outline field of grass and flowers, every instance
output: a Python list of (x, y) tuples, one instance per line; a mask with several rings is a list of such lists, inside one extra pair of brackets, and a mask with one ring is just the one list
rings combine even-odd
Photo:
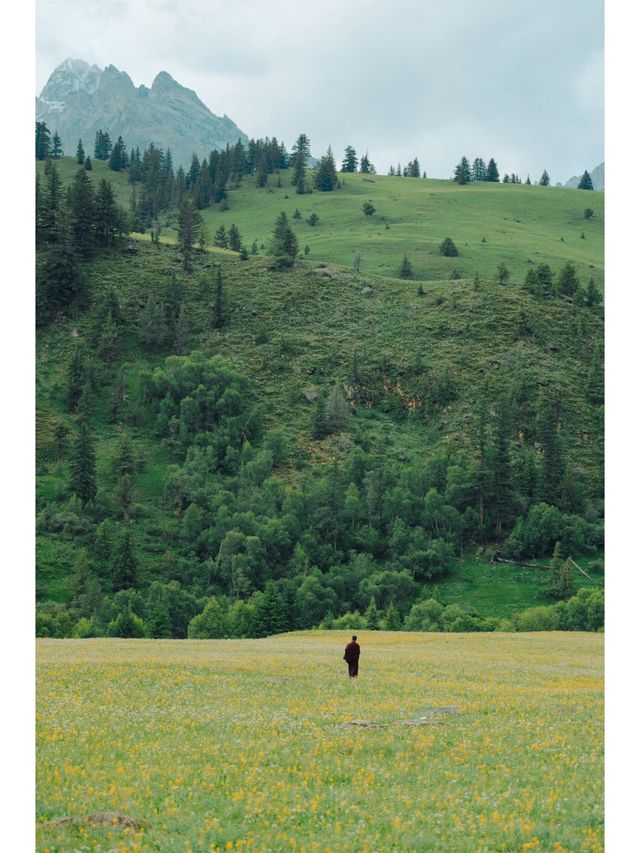
[[(99, 851), (321, 851), (325, 853), (389, 851), (601, 851), (603, 847), (603, 634), (574, 633), (500, 634), (423, 634), (363, 632), (360, 679), (348, 680), (340, 655), (350, 632), (319, 631), (246, 641), (39, 640), (37, 660), (38, 851), (94, 850)], [(86, 817), (107, 812), (145, 822), (132, 827), (97, 826)], [(63, 816), (79, 819), (63, 826), (49, 823)]]

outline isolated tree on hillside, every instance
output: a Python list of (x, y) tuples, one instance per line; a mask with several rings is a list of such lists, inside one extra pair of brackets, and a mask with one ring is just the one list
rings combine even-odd
[(542, 186), (549, 186), (550, 182), (550, 177), (546, 169), (545, 169), (542, 174), (539, 181), (539, 185)]
[(447, 257), (451, 257), (460, 255), (454, 242), (451, 237), (446, 237), (442, 242), (439, 247), (440, 254), (441, 254)]
[(84, 164), (84, 169), (87, 171), (92, 171), (92, 164), (91, 160), (89, 156), (88, 155), (85, 159)]
[(375, 212), (375, 207), (369, 200), (362, 204), (362, 208), (364, 215), (368, 217), (373, 215)]
[(579, 189), (590, 190), (594, 189), (592, 181), (590, 174), (585, 170), (581, 178), (577, 187)]
[(325, 155), (320, 160), (314, 181), (315, 187), (322, 192), (332, 191), (338, 185), (338, 178), (334, 159), (330, 145)]
[(372, 164), (368, 157), (368, 152), (366, 152), (364, 156), (361, 158), (359, 171), (364, 174), (368, 174), (373, 173), (374, 169)]
[(487, 166), (486, 178), (484, 179), (488, 182), (499, 182), (499, 174), (497, 165), (494, 159), (491, 157)]
[(496, 279), (499, 284), (506, 284), (510, 277), (510, 272), (508, 268), (504, 262), (500, 262), (497, 268)]
[(341, 171), (347, 173), (353, 173), (357, 171), (358, 158), (355, 149), (350, 145), (348, 145), (345, 150), (345, 155), (342, 164)]
[(403, 279), (410, 279), (412, 275), (412, 267), (410, 262), (406, 254), (405, 254), (400, 268), (399, 277)]
[(462, 185), (468, 184), (471, 180), (471, 170), (467, 159), (464, 155), (454, 171), (454, 181)]
[(228, 233), (229, 247), (232, 251), (236, 252), (240, 252), (242, 247), (242, 243), (241, 236), (239, 230), (235, 224), (232, 224), (229, 229)]
[(77, 148), (76, 153), (76, 160), (79, 165), (84, 165), (85, 159), (85, 154), (81, 139), (79, 139)]
[(277, 268), (287, 268), (293, 266), (296, 257), (298, 252), (298, 244), (297, 239), (289, 223), (285, 212), (283, 210), (276, 220), (274, 228), (271, 249), (271, 254), (274, 256)]

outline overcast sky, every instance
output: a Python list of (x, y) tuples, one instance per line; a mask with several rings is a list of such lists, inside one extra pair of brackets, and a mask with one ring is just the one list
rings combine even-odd
[(375, 3), (370, 0), (139, 0), (65, 0), (37, 0), (37, 88), (39, 93), (52, 70), (69, 56), (102, 66), (112, 64), (128, 73), (136, 85), (150, 85), (159, 70), (166, 70), (181, 84), (193, 89), (216, 115), (228, 114), (249, 137), (276, 136), (290, 146), (301, 131), (310, 136), (312, 151), (317, 157), (331, 144), (338, 160), (349, 143), (360, 153), (367, 150), (379, 173), (417, 156), (429, 177), (449, 177), (460, 155), (494, 157), (500, 169), (537, 179), (545, 167), (555, 184), (603, 161), (603, 0), (396, 0), (392, 3)]

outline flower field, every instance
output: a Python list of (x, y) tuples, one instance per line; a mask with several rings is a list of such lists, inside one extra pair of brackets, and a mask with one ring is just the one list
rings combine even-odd
[(287, 851), (333, 853), (382, 853), (386, 851), (558, 851), (601, 851), (603, 847), (603, 635), (575, 633), (499, 634), (440, 634), (360, 632), (362, 653), (359, 679), (349, 680), (341, 656), (349, 632), (299, 632), (260, 640), (175, 641), (169, 640), (39, 640), (37, 646), (37, 851)]

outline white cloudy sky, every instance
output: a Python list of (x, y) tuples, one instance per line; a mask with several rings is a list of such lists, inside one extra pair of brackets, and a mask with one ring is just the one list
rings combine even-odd
[(546, 167), (555, 183), (603, 161), (603, 0), (397, 0), (392, 3), (367, 0), (197, 0), (68, 0), (64, 3), (37, 0), (37, 88), (40, 92), (53, 68), (69, 56), (127, 71), (136, 85), (150, 85), (158, 71), (167, 70), (178, 82), (195, 90), (216, 115), (226, 113), (250, 136), (275, 135), (290, 145), (300, 132), (308, 133), (316, 156), (331, 144), (338, 155), (349, 142), (360, 152), (367, 148), (379, 171), (417, 156), (430, 177), (447, 177), (460, 155), (495, 157), (500, 168), (536, 178)]

